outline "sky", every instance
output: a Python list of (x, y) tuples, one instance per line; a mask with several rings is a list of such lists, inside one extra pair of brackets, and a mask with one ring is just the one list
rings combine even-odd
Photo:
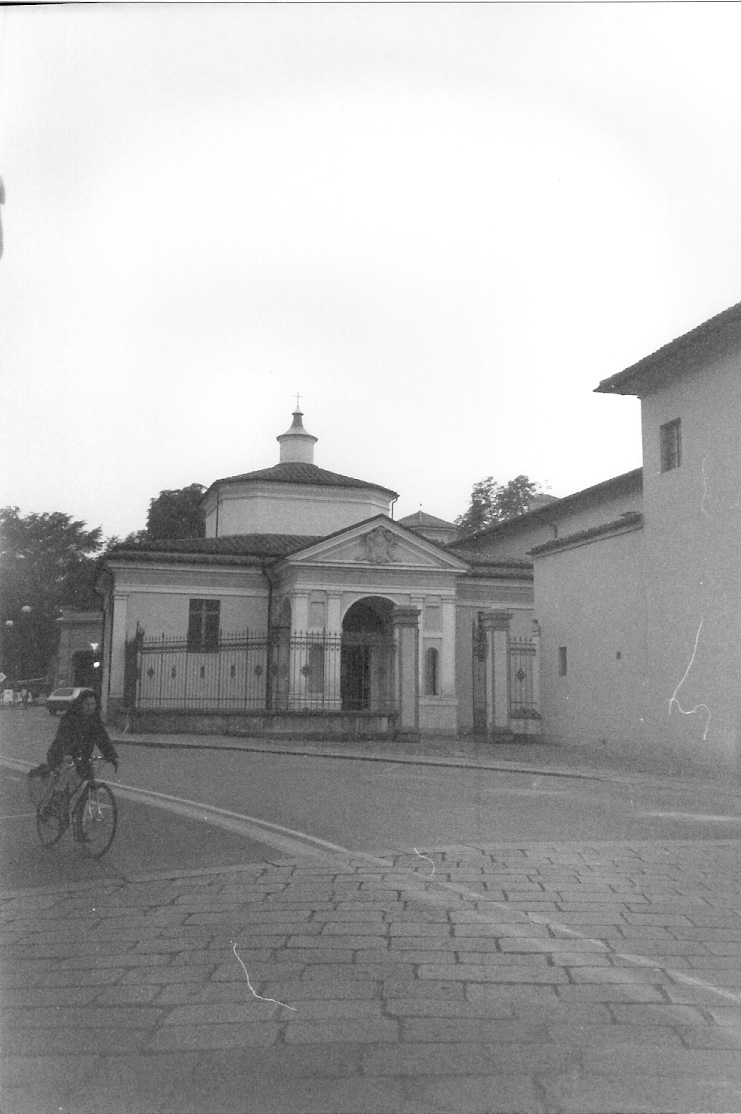
[(738, 79), (741, 4), (235, 4), (95, 5), (5, 8), (0, 13), (0, 172), (5, 184), (4, 255), (0, 263), (0, 505), (19, 506), (22, 513), (62, 511), (111, 537), (144, 528), (149, 501), (160, 492), (274, 465), (299, 391), (306, 429), (317, 437), (316, 464), (399, 491), (396, 518), (420, 509), (449, 520), (466, 511), (472, 486), (489, 475), (503, 483), (522, 472), (559, 497), (641, 464), (638, 400), (593, 394), (598, 383), (741, 299), (741, 84)]

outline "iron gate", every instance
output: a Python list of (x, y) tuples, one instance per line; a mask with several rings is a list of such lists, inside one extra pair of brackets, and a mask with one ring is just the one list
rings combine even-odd
[(394, 645), (391, 639), (364, 633), (333, 634), (326, 632), (292, 634), (284, 628), (277, 628), (269, 634), (220, 634), (215, 650), (192, 650), (186, 638), (147, 638), (140, 634), (128, 644), (128, 652), (137, 664), (129, 673), (132, 704), (139, 710), (175, 710), (232, 712), (289, 711), (394, 711)]

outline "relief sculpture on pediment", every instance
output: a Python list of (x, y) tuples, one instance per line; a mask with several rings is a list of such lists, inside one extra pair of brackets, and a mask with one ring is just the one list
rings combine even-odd
[(354, 559), (359, 562), (374, 564), (385, 564), (397, 560), (394, 551), (397, 544), (397, 540), (394, 534), (386, 528), (379, 526), (369, 532), (361, 538), (362, 553)]

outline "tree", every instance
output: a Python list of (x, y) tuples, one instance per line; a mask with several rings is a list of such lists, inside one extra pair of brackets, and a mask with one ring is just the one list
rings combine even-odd
[(58, 637), (57, 620), (60, 608), (100, 609), (101, 602), (95, 591), (98, 566), (93, 556), (102, 548), (102, 528), (87, 530), (85, 523), (60, 512), (21, 515), (17, 507), (0, 508), (0, 554), (4, 568), (0, 590), (0, 658), (2, 671), (15, 680), (46, 675), (56, 649)]
[(472, 490), (470, 505), (464, 514), (454, 521), (463, 533), (474, 533), (496, 523), (516, 517), (528, 510), (535, 496), (542, 493), (541, 486), (524, 475), (519, 475), (504, 485), (500, 485), (490, 476), (475, 484)]
[(200, 507), (202, 494), (206, 490), (202, 485), (194, 483), (181, 489), (162, 490), (157, 498), (151, 500), (147, 517), (147, 524), (144, 536), (147, 540), (205, 537), (205, 525)]

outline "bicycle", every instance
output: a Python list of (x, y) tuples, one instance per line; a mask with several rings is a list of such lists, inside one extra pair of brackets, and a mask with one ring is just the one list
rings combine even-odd
[[(54, 791), (48, 799), (37, 804), (36, 813), (37, 832), (44, 848), (53, 847), (62, 837), (67, 828), (71, 826), (73, 837), (90, 857), (98, 859), (110, 848), (117, 830), (117, 804), (112, 791), (108, 785), (96, 779), (95, 774), (105, 760), (97, 757), (91, 761), (92, 771), (73, 788), (68, 785), (58, 791)], [(68, 759), (68, 769), (75, 764)]]

